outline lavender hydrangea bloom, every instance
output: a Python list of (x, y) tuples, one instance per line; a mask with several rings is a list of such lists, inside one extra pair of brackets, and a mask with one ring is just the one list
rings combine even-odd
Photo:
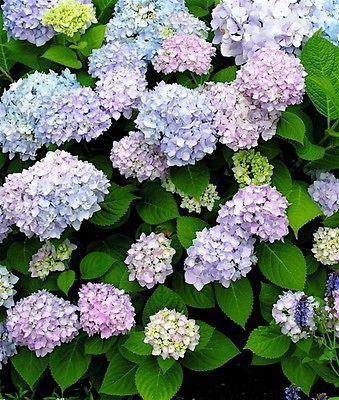
[(96, 83), (96, 88), (95, 90), (98, 95), (102, 107), (115, 119), (119, 119), (122, 113), (126, 118), (130, 118), (133, 110), (138, 108), (141, 96), (146, 89), (147, 85), (145, 74), (141, 73), (139, 69), (124, 67), (120, 67), (113, 72), (109, 72)]
[(224, 224), (228, 224), (230, 220), (238, 224), (251, 234), (259, 236), (264, 241), (274, 242), (281, 239), (288, 234), (288, 221), (286, 211), (288, 204), (287, 200), (274, 188), (267, 185), (250, 185), (239, 190), (233, 198), (220, 208), (217, 222)]
[(299, 396), (300, 388), (295, 386), (296, 385), (292, 385), (284, 389), (286, 395), (285, 400), (299, 400), (302, 398)]
[(320, 227), (313, 235), (314, 241), (312, 249), (314, 256), (318, 261), (325, 265), (334, 265), (339, 262), (339, 228)]
[(9, 308), (13, 306), (14, 305), (13, 296), (17, 293), (14, 289), (14, 285), (18, 282), (19, 278), (7, 270), (7, 268), (0, 265), (0, 306), (5, 306), (3, 307)]
[[(295, 343), (301, 339), (307, 338), (310, 334), (316, 330), (316, 325), (314, 319), (314, 311), (319, 305), (312, 296), (306, 296), (304, 292), (296, 292), (288, 291), (279, 296), (278, 302), (273, 305), (272, 315), (276, 323), (281, 326), (281, 332), (291, 338), (291, 340)], [(303, 301), (303, 307), (300, 307), (300, 301)], [(300, 325), (299, 322), (303, 322)]]
[(113, 145), (110, 158), (114, 168), (118, 168), (120, 173), (127, 178), (131, 177), (136, 178), (140, 183), (148, 179), (152, 180), (163, 177), (168, 168), (166, 160), (160, 150), (160, 145), (150, 145), (145, 142), (143, 133), (137, 131), (135, 132), (131, 132), (120, 140), (113, 142)]
[(308, 189), (309, 194), (315, 202), (319, 205), (323, 212), (326, 216), (330, 216), (339, 210), (339, 179), (334, 176), (334, 174), (327, 172), (323, 172), (313, 183)]
[(199, 342), (200, 337), (199, 330), (200, 328), (193, 319), (188, 319), (184, 314), (180, 313), (175, 310), (170, 310), (165, 308), (150, 317), (150, 321), (145, 328), (145, 337), (144, 342), (150, 344), (153, 348), (152, 355), (157, 356), (161, 356), (164, 360), (171, 357), (177, 360), (184, 357), (187, 349), (193, 351)]
[(127, 253), (128, 255), (125, 261), (129, 271), (129, 280), (132, 281), (137, 280), (141, 286), (150, 289), (158, 283), (163, 284), (167, 276), (173, 273), (172, 261), (175, 251), (171, 246), (171, 241), (162, 233), (155, 234), (154, 232), (146, 236), (143, 232), (137, 242), (133, 244)]
[(228, 288), (232, 282), (237, 280), (247, 275), (257, 260), (254, 254), (254, 244), (255, 240), (249, 236), (247, 232), (239, 226), (230, 224), (226, 226), (218, 225), (208, 229), (206, 228), (202, 231), (198, 233), (191, 246), (187, 250), (188, 256), (184, 262), (185, 276), (185, 282), (194, 285), (197, 290), (201, 290), (205, 284), (215, 281), (219, 281), (224, 287)]
[(235, 82), (238, 86), (240, 91), (252, 99), (255, 103), (271, 112), (274, 110), (284, 111), (290, 105), (301, 104), (305, 90), (305, 79), (306, 73), (299, 59), (292, 55), (286, 53), (276, 47), (269, 47), (260, 49), (249, 58), (247, 63), (237, 72), (237, 78)]
[(78, 333), (79, 325), (77, 313), (77, 307), (73, 305), (69, 302), (50, 293), (45, 290), (41, 290), (33, 294), (20, 300), (15, 306), (7, 311), (8, 318), (6, 323), (9, 334), (15, 341), (19, 345), (26, 346), (39, 357), (43, 357), (47, 354), (53, 351), (55, 347), (71, 341)]
[(169, 166), (175, 165), (180, 166), (194, 163), (200, 160), (207, 154), (212, 153), (215, 148), (217, 140), (212, 126), (213, 110), (211, 103), (204, 93), (200, 93), (200, 91), (186, 88), (177, 84), (167, 84), (160, 82), (154, 90), (145, 93), (142, 97), (139, 109), (139, 114), (136, 120), (137, 127), (144, 133), (146, 142), (150, 144), (159, 144), (162, 152), (165, 156)]
[(98, 203), (104, 200), (104, 195), (108, 193), (109, 183), (103, 172), (98, 170), (90, 163), (81, 161), (76, 157), (64, 151), (58, 150), (54, 152), (48, 152), (45, 158), (20, 173), (16, 173), (8, 175), (4, 184), (0, 189), (0, 198), (1, 205), (7, 217), (17, 225), (19, 229), (29, 237), (35, 234), (42, 240), (53, 238), (58, 238), (69, 224), (78, 230), (83, 220), (89, 218), (100, 209)]
[(212, 104), (214, 111), (213, 125), (219, 138), (219, 141), (235, 151), (242, 149), (249, 149), (258, 145), (258, 141), (261, 136), (265, 140), (271, 139), (276, 131), (276, 127), (281, 113), (274, 111), (268, 111), (255, 104), (251, 99), (243, 95), (235, 83), (210, 83), (202, 87)]
[(5, 323), (1, 322), (3, 323), (0, 323), (0, 370), (2, 369), (3, 365), (7, 363), (9, 358), (16, 354), (17, 353), (16, 346), (15, 342), (9, 337), (7, 328)]
[(112, 336), (115, 336), (129, 332), (135, 323), (134, 319), (135, 311), (129, 295), (123, 291), (116, 288), (109, 284), (97, 283), (89, 283), (81, 287), (79, 294), (80, 323), (83, 330), (89, 335), (100, 334), (101, 339), (106, 339)]

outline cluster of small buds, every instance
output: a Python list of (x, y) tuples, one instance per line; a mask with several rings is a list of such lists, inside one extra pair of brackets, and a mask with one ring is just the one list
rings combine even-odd
[(258, 152), (256, 152), (252, 149), (250, 150), (246, 150), (240, 151), (234, 154), (233, 158), (234, 167), (231, 169), (234, 173), (235, 180), (239, 183), (240, 187), (243, 187), (251, 184), (256, 185), (260, 185), (269, 184), (271, 180), (273, 173), (273, 167), (268, 161), (267, 157), (263, 156)]
[(5, 306), (3, 307), (9, 308), (13, 306), (14, 304), (13, 297), (16, 293), (16, 290), (14, 289), (14, 285), (18, 282), (19, 278), (6, 269), (7, 268), (0, 265), (0, 306)]
[(17, 353), (16, 346), (15, 342), (9, 337), (7, 328), (5, 323), (1, 322), (0, 325), (0, 370), (2, 369), (3, 365), (7, 363), (9, 358), (16, 354)]
[(51, 352), (57, 346), (71, 341), (78, 333), (79, 325), (77, 313), (77, 307), (73, 305), (69, 302), (50, 293), (45, 290), (40, 290), (27, 297), (23, 298), (7, 311), (7, 320), (6, 324), (10, 337), (19, 345), (26, 346), (40, 358)]
[(334, 174), (327, 172), (321, 172), (317, 178), (313, 183), (308, 189), (309, 194), (315, 202), (319, 205), (323, 212), (326, 216), (330, 216), (339, 210), (339, 179), (334, 176)]
[(78, 247), (73, 244), (67, 239), (56, 247), (49, 241), (48, 241), (39, 249), (37, 253), (33, 255), (29, 265), (29, 270), (32, 278), (37, 278), (44, 279), (48, 276), (50, 272), (59, 271), (63, 271), (67, 268), (63, 261), (67, 261), (71, 256), (72, 251)]
[(320, 262), (325, 265), (333, 265), (339, 262), (339, 228), (319, 227), (317, 231), (313, 234), (314, 241), (312, 249), (315, 258)]
[(79, 292), (79, 296), (80, 324), (83, 330), (90, 336), (98, 333), (102, 339), (106, 339), (112, 336), (115, 336), (129, 332), (135, 324), (135, 310), (131, 302), (130, 296), (123, 291), (125, 290), (120, 290), (109, 284), (99, 283), (89, 283), (82, 286)]
[(284, 393), (285, 391), (285, 400), (299, 400), (302, 398), (299, 396), (300, 390), (300, 388), (294, 385), (290, 385), (290, 386), (285, 388)]
[(312, 296), (306, 296), (304, 292), (296, 292), (288, 291), (279, 296), (278, 301), (273, 306), (272, 315), (276, 323), (281, 326), (281, 332), (286, 335), (289, 336), (294, 343), (300, 340), (308, 337), (317, 329), (314, 318), (315, 310), (319, 305)]
[(164, 359), (171, 357), (177, 360), (184, 357), (187, 349), (194, 351), (200, 340), (199, 327), (193, 319), (188, 319), (184, 314), (180, 313), (175, 310), (171, 310), (164, 308), (151, 317), (150, 315), (150, 321), (145, 328), (145, 337), (144, 342), (149, 344), (153, 347), (152, 354), (155, 356), (160, 356)]
[(173, 272), (172, 265), (172, 261), (175, 251), (171, 246), (171, 241), (162, 233), (152, 233), (146, 236), (143, 232), (137, 242), (133, 244), (127, 253), (128, 255), (125, 261), (128, 268), (130, 281), (137, 280), (141, 286), (150, 289), (158, 283), (163, 284), (167, 276)]
[(180, 206), (182, 208), (187, 209), (190, 213), (194, 212), (200, 214), (204, 206), (208, 211), (212, 211), (215, 204), (220, 198), (217, 191), (217, 187), (213, 184), (209, 184), (201, 195), (197, 198), (192, 197), (184, 194), (180, 192), (177, 193), (182, 196), (182, 200)]

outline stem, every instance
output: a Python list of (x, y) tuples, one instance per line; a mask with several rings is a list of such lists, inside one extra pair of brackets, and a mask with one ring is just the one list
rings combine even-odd
[(339, 119), (337, 119), (332, 126), (331, 129), (334, 130), (337, 126), (339, 122)]

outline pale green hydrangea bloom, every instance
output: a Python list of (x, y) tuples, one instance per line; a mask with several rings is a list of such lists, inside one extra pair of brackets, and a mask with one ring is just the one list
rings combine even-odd
[(320, 227), (314, 234), (314, 242), (312, 250), (315, 258), (320, 262), (325, 265), (336, 265), (339, 261), (339, 228)]

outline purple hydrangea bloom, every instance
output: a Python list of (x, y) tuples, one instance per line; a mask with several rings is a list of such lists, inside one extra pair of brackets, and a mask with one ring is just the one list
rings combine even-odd
[(18, 292), (14, 289), (14, 285), (19, 281), (19, 278), (10, 272), (7, 268), (0, 265), (0, 306), (5, 306), (3, 307), (9, 308), (13, 306), (14, 305), (13, 296)]
[(0, 189), (0, 199), (1, 205), (7, 217), (17, 225), (19, 229), (29, 237), (35, 234), (42, 240), (53, 238), (59, 238), (66, 227), (70, 225), (78, 230), (83, 220), (88, 219), (100, 208), (98, 204), (103, 201), (104, 195), (108, 193), (109, 182), (102, 171), (97, 170), (92, 164), (78, 160), (78, 158), (64, 151), (58, 150), (54, 152), (48, 152), (45, 158), (20, 173), (16, 173), (8, 175), (4, 184)]
[(309, 194), (315, 202), (319, 205), (323, 212), (326, 216), (330, 216), (339, 210), (339, 179), (334, 176), (334, 174), (327, 172), (323, 172), (313, 183), (308, 189)]
[(167, 276), (173, 273), (172, 261), (175, 251), (171, 246), (171, 241), (162, 233), (155, 234), (154, 232), (146, 236), (143, 232), (137, 242), (133, 244), (127, 253), (128, 255), (125, 261), (129, 271), (129, 280), (132, 281), (137, 280), (141, 286), (150, 289), (158, 283), (163, 284)]
[(235, 151), (242, 149), (249, 149), (258, 145), (258, 141), (261, 136), (265, 140), (271, 139), (276, 132), (276, 127), (281, 113), (274, 111), (268, 111), (255, 104), (252, 100), (241, 93), (235, 83), (207, 83), (203, 89), (210, 100), (214, 109), (214, 115), (213, 124), (219, 137), (219, 141)]
[(99, 283), (89, 283), (81, 287), (79, 294), (80, 323), (83, 330), (89, 335), (100, 334), (101, 339), (106, 339), (112, 336), (128, 333), (134, 325), (135, 310), (131, 302), (130, 296), (123, 291), (116, 288), (109, 284)]
[(40, 358), (53, 351), (54, 348), (64, 343), (70, 342), (78, 333), (79, 325), (77, 313), (77, 307), (73, 305), (69, 302), (50, 293), (45, 290), (41, 290), (33, 294), (20, 300), (15, 306), (7, 311), (8, 318), (6, 324), (10, 336), (19, 345), (26, 346)]
[(286, 395), (285, 400), (299, 400), (302, 398), (299, 396), (300, 388), (295, 386), (296, 385), (292, 385), (284, 389)]
[(241, 92), (252, 99), (255, 103), (269, 111), (277, 110), (284, 111), (290, 105), (301, 104), (305, 90), (305, 79), (306, 73), (299, 59), (292, 55), (286, 53), (276, 47), (267, 47), (257, 51), (249, 58), (247, 63), (237, 72), (237, 77), (236, 82)]
[(254, 247), (255, 239), (251, 238), (245, 230), (236, 225), (228, 224), (227, 226), (219, 225), (209, 228), (197, 233), (196, 239), (193, 240), (193, 244), (187, 250), (188, 256), (184, 262), (185, 276), (185, 282), (194, 285), (197, 290), (201, 290), (205, 284), (215, 281), (219, 281), (224, 287), (228, 288), (232, 282), (237, 280), (247, 275), (257, 260), (254, 254)]
[(110, 158), (114, 168), (118, 168), (119, 172), (127, 178), (131, 177), (137, 179), (140, 183), (148, 179), (152, 180), (163, 177), (168, 169), (166, 159), (160, 151), (160, 145), (150, 145), (145, 142), (143, 133), (136, 131), (138, 132), (130, 132), (129, 134), (118, 141), (113, 142), (113, 145)]
[(332, 295), (334, 291), (339, 291), (339, 271), (335, 271), (328, 276), (328, 281), (327, 279), (325, 295), (327, 297), (333, 296)]
[(142, 97), (139, 109), (139, 114), (136, 120), (137, 128), (141, 130), (145, 136), (145, 141), (150, 144), (159, 144), (162, 152), (166, 158), (169, 166), (175, 165), (180, 166), (194, 163), (200, 160), (207, 154), (211, 154), (215, 148), (217, 140), (212, 126), (213, 114), (213, 109), (209, 100), (206, 95), (198, 90), (194, 90), (175, 84), (167, 84), (160, 82), (154, 90), (146, 92)]
[(7, 363), (9, 358), (16, 354), (17, 353), (16, 346), (15, 342), (9, 337), (7, 328), (5, 323), (1, 322), (0, 325), (0, 370), (2, 369), (3, 365)]
[(250, 185), (239, 190), (233, 198), (220, 208), (217, 222), (224, 224), (228, 224), (232, 221), (239, 225), (248, 232), (253, 235), (257, 235), (264, 241), (274, 242), (281, 239), (288, 234), (288, 221), (286, 211), (288, 204), (287, 200), (274, 188), (268, 185)]

